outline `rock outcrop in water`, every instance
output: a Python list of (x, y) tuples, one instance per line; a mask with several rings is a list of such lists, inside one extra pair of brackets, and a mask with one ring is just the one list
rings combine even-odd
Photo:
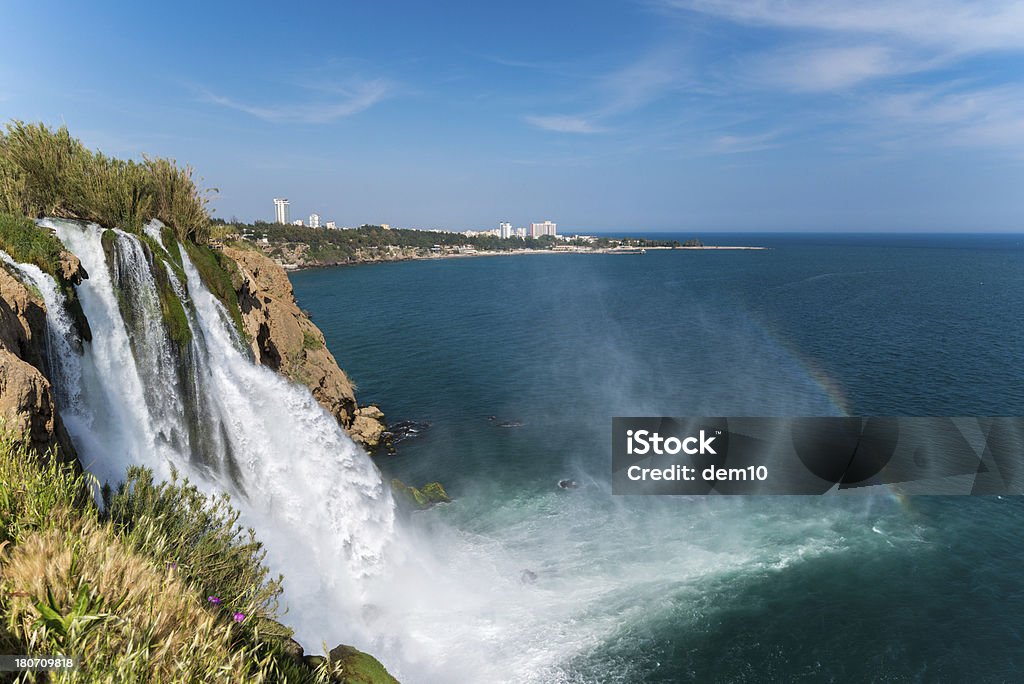
[(41, 299), (0, 264), (0, 417), (10, 429), (28, 433), (32, 447), (41, 452), (59, 445), (62, 454), (73, 455), (74, 450), (60, 420), (54, 401), (52, 387), (44, 372), (46, 368), (46, 308)]
[(301, 309), (297, 306), (291, 284), (283, 268), (260, 252), (224, 246), (222, 253), (238, 265), (241, 281), (236, 287), (244, 328), (249, 337), (253, 355), (258, 362), (272, 368), (292, 380), (308, 387), (317, 401), (336, 417), (354, 439), (369, 447), (376, 447), (384, 430), (383, 413), (375, 407), (357, 407), (354, 386), (326, 346), (323, 334)]

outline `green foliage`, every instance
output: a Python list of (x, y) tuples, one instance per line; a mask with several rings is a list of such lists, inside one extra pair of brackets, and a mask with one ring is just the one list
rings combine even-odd
[(267, 239), (269, 255), (282, 259), (286, 253), (280, 248), (287, 245), (305, 245), (307, 250), (304, 256), (308, 262), (323, 264), (343, 264), (390, 256), (392, 249), (410, 250), (415, 254), (428, 256), (436, 245), (443, 250), (468, 246), (479, 251), (496, 252), (529, 249), (550, 249), (559, 243), (585, 248), (606, 248), (621, 245), (633, 247), (667, 247), (680, 246), (678, 241), (655, 240), (639, 238), (612, 239), (603, 237), (591, 241), (577, 240), (560, 243), (550, 236), (523, 239), (516, 237), (503, 239), (493, 235), (466, 236), (460, 233), (401, 229), (387, 229), (369, 225), (343, 230), (257, 222), (253, 224), (227, 224), (215, 219), (212, 230), (219, 236), (238, 234), (250, 239), (235, 241), (231, 244), (252, 248), (254, 240)]
[(29, 533), (66, 523), (71, 511), (84, 507), (90, 499), (89, 489), (93, 482), (90, 478), (78, 472), (74, 464), (60, 460), (55, 450), (41, 457), (30, 448), (28, 440), (6, 428), (0, 418), (0, 546), (8, 543), (17, 545)]
[(270, 578), (263, 562), (265, 552), (252, 529), (242, 530), (238, 525), (239, 514), (230, 505), (227, 496), (208, 498), (186, 480), (155, 484), (151, 471), (133, 465), (128, 471), (126, 479), (107, 503), (105, 516), (128, 546), (160, 566), (173, 564), (179, 573), (200, 590), (203, 596), (215, 596), (236, 611), (244, 613), (249, 624), (256, 624), (262, 619), (272, 619), (277, 609), (277, 599), (281, 591), (281, 578)]
[(303, 332), (303, 349), (308, 351), (320, 349), (324, 347), (324, 344), (322, 339), (312, 331), (307, 330)]
[(48, 231), (39, 227), (31, 220), (24, 217), (0, 212), (0, 248), (17, 261), (23, 263), (33, 263), (45, 272), (58, 278), (60, 273), (60, 262), (63, 246), (59, 239)]
[[(291, 632), (274, 620), (281, 578), (270, 578), (262, 563), (264, 554), (252, 531), (241, 530), (226, 497), (209, 499), (186, 481), (156, 484), (148, 470), (133, 468), (115, 494), (105, 488), (106, 513), (93, 504), (94, 480), (52, 453), (42, 458), (29, 448), (27, 439), (0, 427), (0, 652), (50, 656), (61, 653), (82, 655), (83, 670), (49, 679), (47, 675), (24, 675), (20, 681), (285, 682), (337, 681), (330, 667), (314, 668), (286, 653), (285, 644)], [(223, 605), (209, 605), (207, 596), (219, 596)], [(234, 611), (246, 614), (240, 625), (232, 619)]]
[(51, 633), (63, 653), (68, 653), (78, 639), (84, 638), (93, 629), (112, 616), (124, 602), (125, 596), (109, 604), (105, 598), (92, 590), (88, 582), (81, 580), (70, 609), (65, 613), (60, 601), (56, 599), (51, 588), (47, 587), (45, 600), (37, 599), (34, 605), (40, 616), (36, 624)]
[[(68, 311), (81, 338), (86, 341), (91, 340), (91, 332), (76, 291), (71, 283), (64, 278), (61, 263), (64, 248), (59, 239), (47, 229), (41, 227), (23, 216), (0, 212), (0, 249), (6, 252), (17, 262), (34, 264), (54, 278), (65, 297)], [(34, 292), (36, 286), (31, 286)]]
[(139, 234), (149, 218), (158, 218), (171, 228), (179, 239), (205, 243), (209, 235), (208, 194), (196, 187), (191, 167), (180, 167), (172, 160), (146, 157), (142, 163), (113, 158), (88, 150), (63, 127), (53, 130), (42, 124), (27, 124), (14, 120), (6, 126), (6, 134), (0, 134), (0, 210), (36, 217), (49, 216), (84, 219)]

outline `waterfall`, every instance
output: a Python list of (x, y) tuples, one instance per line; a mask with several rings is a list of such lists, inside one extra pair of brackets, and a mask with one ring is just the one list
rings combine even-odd
[[(95, 335), (76, 352), (73, 328), (62, 295), (51, 277), (30, 266), (18, 265), (42, 292), (47, 306), (51, 356), (59, 408), (84, 466), (103, 480), (118, 483), (130, 463), (148, 466), (161, 479), (179, 471), (207, 493), (228, 492), (246, 525), (256, 528), (267, 549), (270, 569), (285, 576), (284, 602), (297, 635), (315, 650), (324, 640), (353, 638), (352, 617), (362, 609), (361, 579), (377, 574), (394, 535), (394, 504), (375, 466), (305, 388), (250, 360), (228, 313), (204, 283), (181, 246), (181, 279), (164, 251), (158, 253), (134, 235), (68, 221), (44, 220), (41, 225), (53, 229), (67, 248), (77, 255), (90, 275), (76, 290)], [(191, 338), (186, 349), (170, 338), (161, 311), (160, 294), (154, 274), (161, 265), (186, 313)], [(147, 235), (160, 237), (151, 226)]]

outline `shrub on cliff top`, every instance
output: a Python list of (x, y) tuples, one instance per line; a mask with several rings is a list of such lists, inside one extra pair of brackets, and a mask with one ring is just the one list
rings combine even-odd
[(197, 187), (190, 166), (180, 167), (172, 160), (145, 157), (142, 163), (113, 158), (89, 150), (63, 127), (53, 130), (42, 124), (28, 124), (13, 120), (0, 135), (0, 210), (38, 217), (45, 215), (94, 221), (106, 227), (116, 227), (138, 233), (149, 218), (158, 218), (173, 229), (178, 239), (205, 243), (209, 236), (208, 195)]

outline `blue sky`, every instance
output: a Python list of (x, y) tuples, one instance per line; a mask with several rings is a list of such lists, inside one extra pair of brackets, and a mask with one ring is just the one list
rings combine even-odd
[(1024, 231), (1024, 2), (720, 0), (624, 0), (620, 2), (335, 2), (319, 5), (172, 3), (5, 3), (5, 35), (0, 44), (0, 117), (65, 124), (90, 146), (118, 156), (165, 155), (193, 165), (206, 184), (219, 189), (214, 210), (221, 218), (272, 219), (274, 196), (290, 197), (293, 218), (316, 212), (343, 225), (384, 222), (408, 227), (488, 228), (507, 218), (516, 225), (551, 218), (563, 232), (598, 230), (895, 230)]

